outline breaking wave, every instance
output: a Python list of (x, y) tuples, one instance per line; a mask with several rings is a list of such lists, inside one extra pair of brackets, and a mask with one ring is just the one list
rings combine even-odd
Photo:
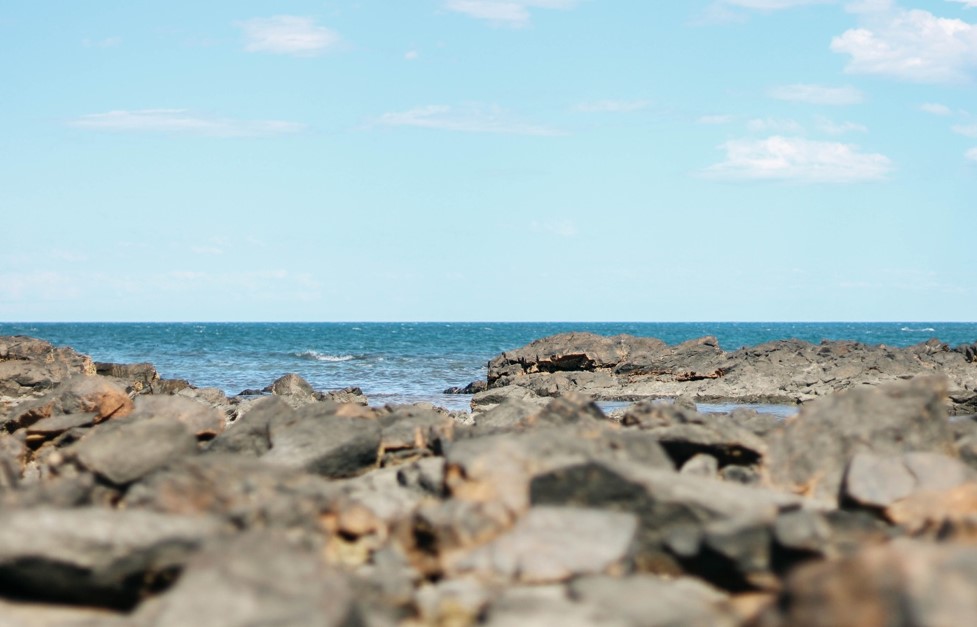
[(908, 327), (902, 327), (900, 331), (907, 332), (935, 332), (935, 328), (929, 327), (916, 329)]
[(332, 355), (312, 350), (308, 350), (300, 353), (296, 353), (295, 356), (300, 358), (314, 361), (331, 362), (343, 362), (355, 359), (355, 355)]

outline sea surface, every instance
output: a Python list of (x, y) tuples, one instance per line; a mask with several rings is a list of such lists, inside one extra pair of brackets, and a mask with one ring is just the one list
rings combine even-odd
[(151, 362), (163, 377), (185, 379), (198, 387), (218, 387), (233, 396), (246, 389), (262, 389), (285, 373), (298, 373), (318, 389), (327, 390), (359, 385), (373, 405), (426, 401), (454, 409), (467, 409), (470, 397), (442, 395), (442, 390), (485, 378), (487, 361), (503, 351), (518, 348), (538, 338), (566, 331), (587, 331), (605, 335), (627, 334), (659, 338), (672, 344), (708, 335), (716, 336), (724, 349), (730, 350), (774, 340), (795, 338), (816, 343), (824, 339), (847, 340), (903, 347), (936, 338), (953, 346), (977, 342), (977, 323), (585, 323), (0, 323), (0, 335), (27, 335), (74, 348), (98, 361), (125, 363)]

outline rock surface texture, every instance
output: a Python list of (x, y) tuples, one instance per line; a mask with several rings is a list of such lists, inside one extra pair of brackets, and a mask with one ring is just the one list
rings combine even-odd
[[(161, 380), (149, 364), (98, 364), (73, 351), (28, 338), (0, 339), (0, 626), (146, 627), (195, 625), (358, 626), (574, 625), (649, 626), (935, 626), (972, 624), (977, 608), (977, 426), (973, 416), (950, 416), (964, 406), (977, 372), (975, 353), (930, 343), (901, 351), (843, 343), (812, 346), (788, 341), (725, 354), (711, 338), (671, 347), (654, 340), (572, 334), (547, 339), (494, 359), (474, 416), (453, 414), (428, 405), (370, 407), (357, 387), (324, 393), (291, 373), (263, 390), (228, 398), (222, 392)], [(696, 399), (804, 401), (797, 415), (784, 419), (745, 409), (720, 414), (699, 412)], [(593, 400), (630, 397), (643, 399), (607, 416)]]

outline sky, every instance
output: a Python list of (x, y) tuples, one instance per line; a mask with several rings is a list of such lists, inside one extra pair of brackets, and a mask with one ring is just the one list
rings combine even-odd
[(685, 2), (602, 0), (303, 0), (259, 1), (4, 0), (0, 16), (0, 321), (977, 321), (977, 0), (694, 0)]

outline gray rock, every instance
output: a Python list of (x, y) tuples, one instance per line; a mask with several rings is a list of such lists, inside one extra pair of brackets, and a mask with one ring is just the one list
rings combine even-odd
[(167, 578), (204, 542), (220, 533), (221, 527), (211, 518), (174, 516), (138, 511), (116, 511), (97, 508), (60, 509), (35, 508), (27, 510), (0, 512), (0, 589), (6, 595), (15, 595), (19, 598), (122, 608), (131, 607), (156, 578)]
[(65, 455), (78, 461), (82, 466), (115, 485), (122, 486), (133, 482), (159, 468), (197, 452), (196, 439), (185, 424), (173, 418), (162, 416), (144, 419), (120, 419), (99, 425), (77, 443), (65, 449)]
[(286, 423), (296, 419), (295, 411), (283, 400), (276, 396), (259, 399), (226, 430), (209, 443), (208, 450), (212, 452), (245, 454), (257, 457), (269, 451), (271, 447), (270, 425), (274, 423)]
[(866, 506), (883, 508), (911, 494), (915, 489), (916, 481), (914, 476), (905, 465), (900, 456), (882, 456), (862, 451), (855, 454), (852, 458), (845, 473), (844, 492), (849, 499)]
[(591, 509), (554, 507), (536, 507), (529, 510), (509, 532), (462, 555), (453, 557), (449, 562), (448, 569), (455, 573), (473, 573), (488, 580), (517, 581), (536, 584), (565, 581), (575, 576), (605, 572), (614, 567), (621, 568), (626, 564), (638, 520), (631, 514)]
[(912, 451), (926, 451), (955, 456), (953, 436), (947, 419), (945, 403), (946, 380), (940, 377), (920, 377), (909, 381), (877, 387), (866, 386), (845, 391), (804, 406), (799, 415), (785, 423), (784, 427), (769, 437), (768, 460), (771, 480), (788, 489), (829, 501), (836, 501), (839, 495), (845, 469), (853, 456), (862, 450), (882, 455), (899, 454)]
[(270, 425), (271, 449), (259, 458), (264, 462), (286, 468), (300, 469), (333, 478), (350, 477), (376, 466), (381, 439), (381, 426), (374, 420), (338, 417), (328, 412), (335, 407), (323, 402), (324, 407), (307, 406), (290, 421), (274, 422)]
[(220, 625), (228, 627), (251, 627), (257, 625), (320, 627), (357, 626), (361, 623), (352, 590), (346, 577), (329, 567), (315, 554), (293, 546), (278, 535), (248, 533), (225, 542), (213, 544), (190, 560), (176, 584), (164, 594), (141, 605), (133, 618), (135, 626), (184, 627), (188, 625)]
[(29, 426), (42, 419), (63, 414), (75, 414), (94, 413), (97, 421), (123, 417), (132, 411), (133, 403), (124, 389), (109, 379), (98, 376), (74, 375), (64, 381), (39, 399), (23, 403), (14, 408), (8, 415), (3, 426), (9, 431)]
[(209, 440), (220, 434), (225, 428), (225, 415), (208, 403), (181, 396), (140, 396), (136, 398), (131, 416), (135, 418), (165, 417), (177, 420), (185, 425), (195, 436), (199, 440)]
[(699, 453), (690, 458), (681, 467), (680, 472), (683, 474), (704, 477), (714, 477), (718, 474), (719, 464), (718, 460), (713, 456), (703, 453)]
[(94, 365), (90, 358), (69, 348), (57, 348), (48, 342), (23, 336), (0, 336), (0, 396), (18, 398), (42, 393), (55, 387), (60, 383), (77, 374), (92, 375), (96, 373)]

